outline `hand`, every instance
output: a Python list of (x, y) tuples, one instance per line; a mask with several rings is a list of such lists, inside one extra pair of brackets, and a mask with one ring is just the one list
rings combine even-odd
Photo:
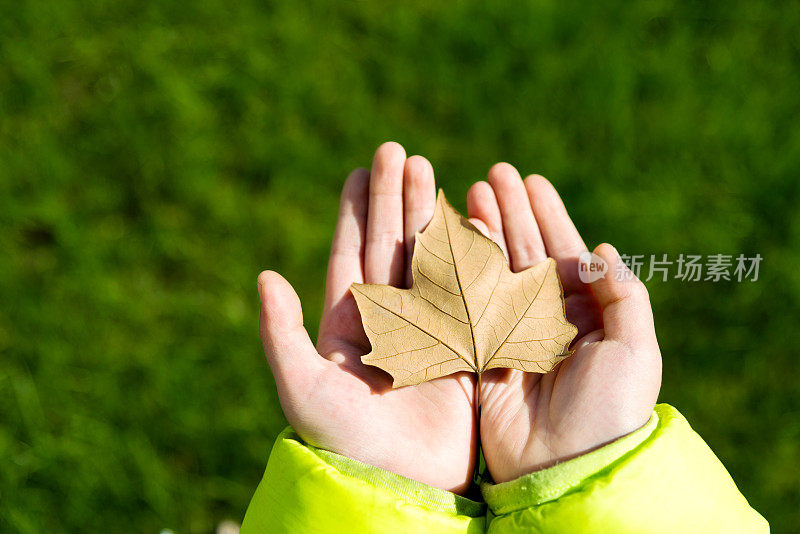
[[(556, 260), (565, 294), (567, 317), (579, 330), (573, 354), (545, 375), (498, 368), (484, 375), (481, 396), (481, 442), (488, 469), (495, 482), (504, 482), (590, 451), (643, 426), (650, 417), (660, 388), (661, 362), (647, 290), (624, 266), (614, 248), (605, 243), (594, 250), (610, 265), (606, 277), (587, 286), (578, 277), (578, 256), (587, 249), (553, 186), (541, 176), (530, 176), (523, 181), (512, 166), (500, 162), (489, 171), (488, 182), (475, 183), (468, 193), (468, 212), (473, 221), (505, 251), (514, 271), (521, 271), (551, 256)], [(617, 280), (618, 269), (624, 269), (633, 279), (625, 281)]]
[(353, 282), (377, 283), (407, 288), (411, 282), (411, 259), (415, 233), (422, 230), (432, 217), (436, 201), (433, 171), (428, 161), (418, 155), (407, 159), (401, 145), (385, 142), (375, 153), (372, 170), (358, 169), (347, 178), (342, 194), (339, 217), (329, 261), (324, 307), (316, 349), (304, 328), (300, 301), (290, 285), (279, 274), (265, 270), (258, 279), (261, 302), (261, 335), (266, 355), (274, 375), (282, 408), (290, 424), (304, 440), (315, 446), (338, 453), (427, 484), (458, 493), (465, 491), (471, 482), (477, 451), (476, 425), (473, 404), (474, 388), (471, 376), (462, 373), (418, 385), (392, 390), (390, 376), (377, 368), (363, 365), (359, 358), (370, 350), (350, 287)]

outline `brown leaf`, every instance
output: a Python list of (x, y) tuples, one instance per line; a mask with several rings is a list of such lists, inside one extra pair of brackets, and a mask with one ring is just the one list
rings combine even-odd
[(361, 358), (363, 363), (379, 367), (392, 375), (394, 387), (416, 384), (460, 371), (481, 373), (492, 368), (507, 367), (529, 372), (546, 373), (569, 354), (568, 347), (578, 330), (566, 320), (563, 295), (554, 260), (550, 258), (522, 272), (512, 274), (501, 249), (451, 207), (440, 190), (434, 215), (425, 232), (417, 233), (412, 262), (413, 286), (407, 290), (378, 284), (352, 284), (352, 289), (373, 351)]

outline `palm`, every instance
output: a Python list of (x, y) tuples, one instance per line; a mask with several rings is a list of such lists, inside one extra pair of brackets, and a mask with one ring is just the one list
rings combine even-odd
[[(418, 386), (392, 389), (390, 377), (376, 368), (363, 365), (359, 358), (370, 350), (358, 310), (348, 287), (355, 282), (380, 283), (403, 286), (408, 284), (413, 237), (430, 220), (436, 198), (431, 167), (421, 158), (406, 158), (398, 144), (386, 144), (377, 150), (371, 176), (363, 170), (352, 173), (343, 192), (341, 209), (329, 265), (325, 303), (316, 350), (308, 341), (289, 346), (281, 338), (280, 328), (263, 328), (266, 351), (276, 376), (280, 399), (288, 420), (299, 434), (309, 443), (447, 490), (462, 492), (469, 485), (475, 461), (476, 427), (472, 405), (473, 387), (470, 378), (464, 374), (439, 379)], [(280, 370), (291, 366), (274, 355), (302, 351), (304, 367), (294, 373)], [(274, 291), (276, 309), (282, 305), (280, 291)], [(285, 310), (274, 309), (272, 316), (288, 315)]]
[[(406, 476), (456, 492), (466, 490), (474, 464), (474, 412), (472, 407), (473, 387), (468, 376), (447, 377), (411, 387), (392, 389), (389, 375), (377, 369), (360, 363), (360, 356), (369, 351), (369, 344), (364, 335), (358, 311), (352, 297), (348, 295), (323, 317), (318, 348), (324, 358), (337, 364), (327, 367), (319, 382), (319, 386), (305, 402), (305, 416), (296, 429), (314, 444)], [(337, 406), (338, 413), (333, 417), (326, 413), (331, 405)]]
[[(495, 481), (505, 481), (583, 453), (634, 430), (646, 422), (654, 404), (660, 382), (660, 360), (645, 292), (640, 282), (614, 283), (610, 279), (590, 288), (577, 278), (577, 256), (586, 249), (552, 186), (541, 177), (531, 177), (523, 183), (512, 167), (500, 163), (490, 171), (490, 183), (475, 184), (468, 197), (471, 216), (482, 222), (481, 226), (507, 253), (514, 270), (519, 271), (537, 263), (549, 255), (556, 259), (566, 298), (567, 318), (579, 327), (579, 339), (574, 345), (574, 353), (549, 373), (542, 375), (510, 370), (494, 370), (485, 376), (481, 396), (481, 440), (488, 467)], [(611, 258), (610, 247), (604, 245), (597, 250)], [(626, 300), (623, 314), (614, 308)], [(619, 329), (620, 324), (631, 325), (629, 329)]]
[[(603, 331), (595, 331), (578, 342), (578, 350), (554, 370), (544, 375), (510, 372), (511, 376), (486, 386), (483, 404), (483, 420), (490, 423), (482, 425), (482, 440), (486, 450), (500, 452), (492, 461), (494, 475), (502, 480), (511, 479), (524, 473), (551, 465), (582, 453), (592, 448), (591, 444), (600, 445), (616, 438), (623, 434), (615, 417), (606, 418), (605, 415), (619, 413), (617, 391), (630, 391), (632, 385), (625, 383), (627, 375), (617, 362), (630, 360), (621, 354), (628, 350), (612, 341), (602, 341)], [(640, 420), (621, 422), (631, 431), (642, 425)]]

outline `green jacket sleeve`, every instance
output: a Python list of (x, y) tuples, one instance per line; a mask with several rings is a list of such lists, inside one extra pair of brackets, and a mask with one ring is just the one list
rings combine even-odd
[(750, 507), (719, 460), (677, 411), (669, 405), (658, 405), (652, 418), (645, 427), (602, 448), (555, 466), (502, 484), (482, 486), (483, 495), (490, 508), (488, 532), (498, 534), (521, 532), (582, 534), (602, 532), (627, 533), (765, 533), (770, 531), (767, 522)]
[(410, 532), (474, 534), (485, 532), (485, 505), (342, 456), (306, 445), (291, 429), (287, 429), (278, 438), (271, 452), (264, 475), (247, 510), (241, 530), (242, 534), (271, 533), (373, 533)]

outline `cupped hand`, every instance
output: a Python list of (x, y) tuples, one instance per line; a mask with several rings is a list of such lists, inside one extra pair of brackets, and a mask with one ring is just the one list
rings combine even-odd
[(359, 168), (349, 175), (342, 193), (339, 216), (329, 260), (324, 307), (316, 349), (304, 327), (300, 301), (289, 283), (275, 272), (265, 271), (257, 279), (262, 303), (260, 331), (265, 352), (274, 375), (282, 408), (291, 426), (308, 443), (458, 494), (470, 485), (477, 451), (477, 431), (473, 406), (474, 386), (470, 376), (462, 373), (410, 387), (391, 389), (391, 376), (359, 360), (371, 347), (364, 333), (358, 309), (349, 289), (352, 283), (375, 283), (407, 288), (411, 282), (411, 259), (415, 233), (422, 230), (432, 217), (436, 201), (433, 171), (428, 161), (418, 155), (407, 159), (402, 146), (387, 142), (376, 150), (371, 171)]
[(556, 260), (566, 299), (567, 318), (580, 329), (571, 355), (548, 374), (534, 374), (508, 369), (491, 370), (482, 377), (480, 432), (482, 449), (490, 473), (495, 482), (504, 482), (590, 451), (643, 426), (650, 417), (660, 388), (661, 362), (647, 290), (641, 282), (627, 269), (614, 248), (605, 243), (594, 250), (610, 266), (606, 276), (588, 285), (581, 282), (578, 272), (578, 256), (587, 250), (554, 187), (542, 176), (532, 175), (523, 181), (512, 165), (500, 163), (490, 169), (488, 181), (475, 183), (468, 193), (468, 209), (471, 220), (506, 252), (513, 271), (521, 271), (549, 257)]

